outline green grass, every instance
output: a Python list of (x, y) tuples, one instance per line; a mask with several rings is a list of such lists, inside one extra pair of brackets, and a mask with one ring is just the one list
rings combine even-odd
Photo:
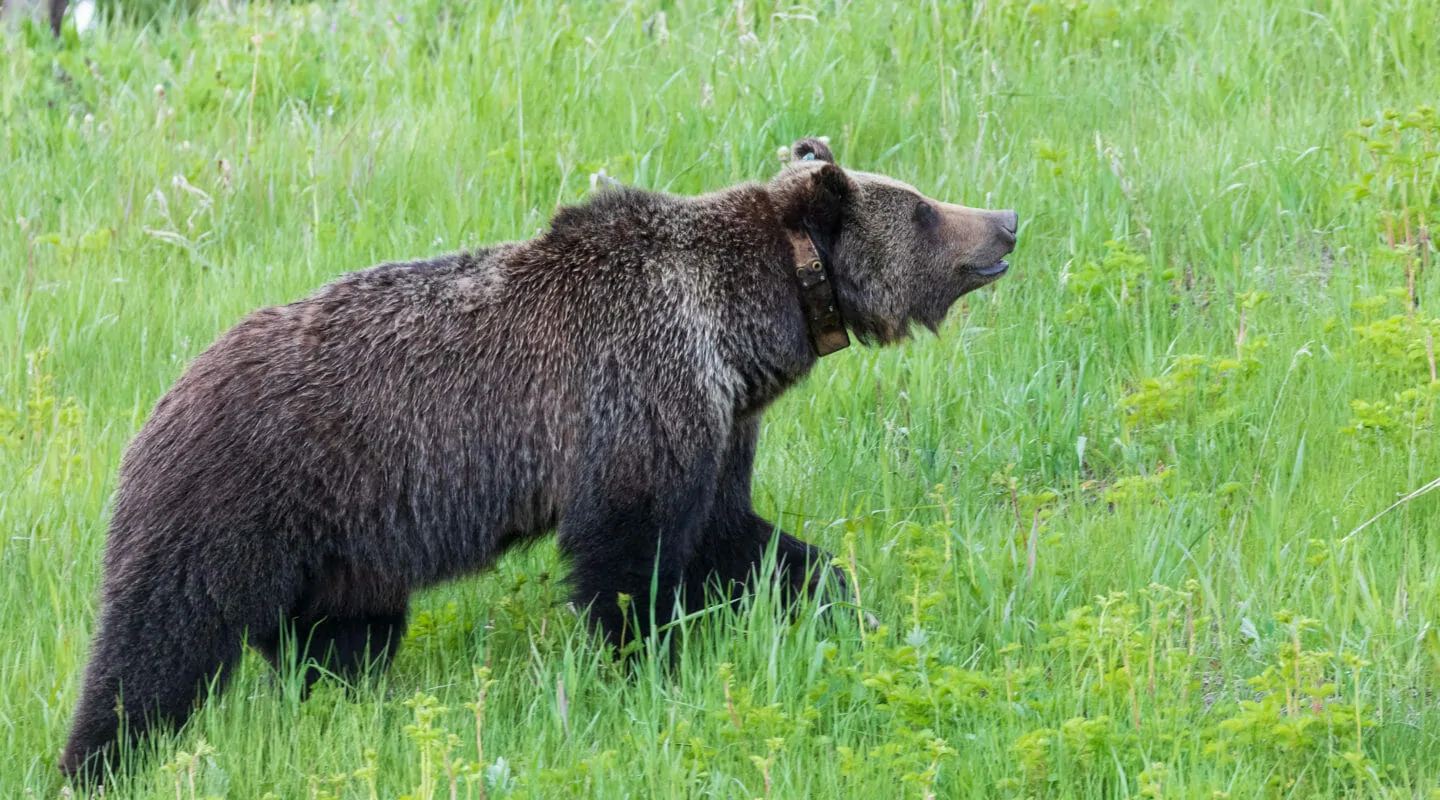
[[(892, 174), (948, 201), (1019, 209), (1023, 221), (1013, 274), (958, 306), (941, 332), (886, 351), (853, 349), (825, 360), (768, 415), (755, 487), (761, 511), (841, 555), (883, 630), (789, 621), (766, 596), (748, 613), (686, 623), (676, 671), (647, 662), (628, 679), (595, 648), (563, 605), (553, 544), (507, 557), (493, 570), (415, 597), (412, 633), (391, 673), (350, 693), (326, 683), (308, 700), (251, 654), (233, 685), (106, 797), (437, 797), (480, 796), (479, 771), (489, 797), (1434, 796), (1440, 789), (1440, 498), (1423, 494), (1360, 526), (1440, 473), (1429, 341), (1440, 332), (1434, 245), (1420, 243), (1440, 211), (1434, 121), (1405, 117), (1440, 97), (1440, 9), (1431, 0), (1150, 2), (750, 2), (714, 10), (699, 2), (417, 2), (239, 5), (139, 27), (117, 22), (59, 46), (12, 30), (0, 42), (0, 797), (50, 797), (94, 622), (108, 499), (124, 446), (187, 361), (250, 309), (295, 299), (344, 271), (535, 233), (558, 204), (583, 199), (598, 168), (632, 185), (691, 194), (774, 173), (776, 149), (803, 135), (828, 134), (842, 164)], [(488, 664), (482, 766), (475, 748), (479, 665)], [(1419, 310), (1409, 311), (1407, 275), (1422, 266)]]

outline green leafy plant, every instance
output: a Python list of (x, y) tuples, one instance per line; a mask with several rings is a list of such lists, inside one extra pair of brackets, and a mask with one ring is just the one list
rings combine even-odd
[(1234, 400), (1249, 378), (1259, 370), (1261, 362), (1255, 355), (1269, 344), (1266, 339), (1256, 339), (1244, 344), (1239, 358), (1187, 354), (1176, 357), (1164, 374), (1143, 380), (1120, 400), (1127, 424), (1134, 428), (1143, 428), (1184, 421), (1199, 420), (1212, 424), (1225, 420), (1237, 410)]
[(1330, 765), (1361, 785), (1370, 784), (1381, 776), (1385, 770), (1366, 754), (1364, 731), (1374, 725), (1373, 710), (1356, 696), (1348, 701), (1339, 697), (1339, 688), (1330, 675), (1350, 673), (1353, 691), (1359, 688), (1362, 670), (1369, 663), (1352, 655), (1342, 659), (1328, 651), (1305, 648), (1304, 637), (1316, 627), (1318, 621), (1286, 611), (1277, 612), (1274, 619), (1289, 636), (1277, 646), (1276, 661), (1245, 683), (1254, 691), (1254, 699), (1239, 700), (1217, 724), (1217, 732), (1206, 753), (1225, 756), (1244, 750), (1259, 754), (1277, 767), (1269, 780), (1271, 788), (1290, 791), (1318, 754), (1330, 754)]
[(1109, 239), (1105, 244), (1105, 255), (1098, 261), (1086, 261), (1065, 279), (1065, 289), (1070, 300), (1064, 311), (1064, 319), (1068, 322), (1096, 321), (1102, 317), (1102, 308), (1111, 312), (1123, 312), (1135, 304), (1148, 285), (1151, 270), (1147, 259), (1124, 243)]

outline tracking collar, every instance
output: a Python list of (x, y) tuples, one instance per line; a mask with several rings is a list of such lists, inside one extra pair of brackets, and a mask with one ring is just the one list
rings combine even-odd
[(810, 341), (817, 355), (822, 357), (848, 347), (850, 343), (847, 331), (839, 312), (834, 286), (829, 279), (828, 269), (808, 232), (790, 231), (789, 235), (794, 253), (795, 276), (806, 321)]

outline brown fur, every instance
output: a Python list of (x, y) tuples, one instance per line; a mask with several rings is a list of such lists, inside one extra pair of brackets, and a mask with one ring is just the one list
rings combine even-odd
[[(822, 143), (802, 139), (795, 162), (767, 184), (747, 184), (700, 197), (675, 197), (629, 189), (606, 190), (586, 204), (562, 209), (539, 238), (408, 264), (388, 264), (343, 276), (305, 300), (252, 313), (199, 356), (160, 402), (124, 457), (108, 543), (100, 624), (62, 770), (95, 779), (118, 738), (185, 721), (200, 689), (235, 662), (245, 635), (273, 660), (290, 625), (313, 657), (342, 672), (387, 661), (403, 631), (409, 593), (487, 567), (508, 547), (555, 529), (571, 564), (575, 598), (611, 640), (671, 618), (677, 597), (693, 608), (708, 588), (724, 589), (750, 581), (767, 545), (776, 545), (782, 585), (804, 592), (829, 556), (781, 531), (752, 511), (749, 482), (762, 411), (815, 363), (794, 281), (788, 230), (807, 230), (827, 260), (845, 321), (865, 341), (893, 342), (915, 322), (934, 327), (957, 297), (993, 279), (985, 274), (1014, 246), (1014, 212), (985, 212), (933, 201), (890, 179), (839, 169)], [(631, 594), (633, 621), (622, 619), (618, 594)]]

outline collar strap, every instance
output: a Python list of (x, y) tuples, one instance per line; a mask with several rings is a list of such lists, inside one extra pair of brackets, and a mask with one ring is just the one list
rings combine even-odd
[(828, 270), (808, 232), (791, 232), (789, 234), (794, 254), (795, 277), (811, 343), (818, 356), (825, 356), (849, 346), (849, 339), (846, 328), (840, 315), (833, 285), (829, 279)]

